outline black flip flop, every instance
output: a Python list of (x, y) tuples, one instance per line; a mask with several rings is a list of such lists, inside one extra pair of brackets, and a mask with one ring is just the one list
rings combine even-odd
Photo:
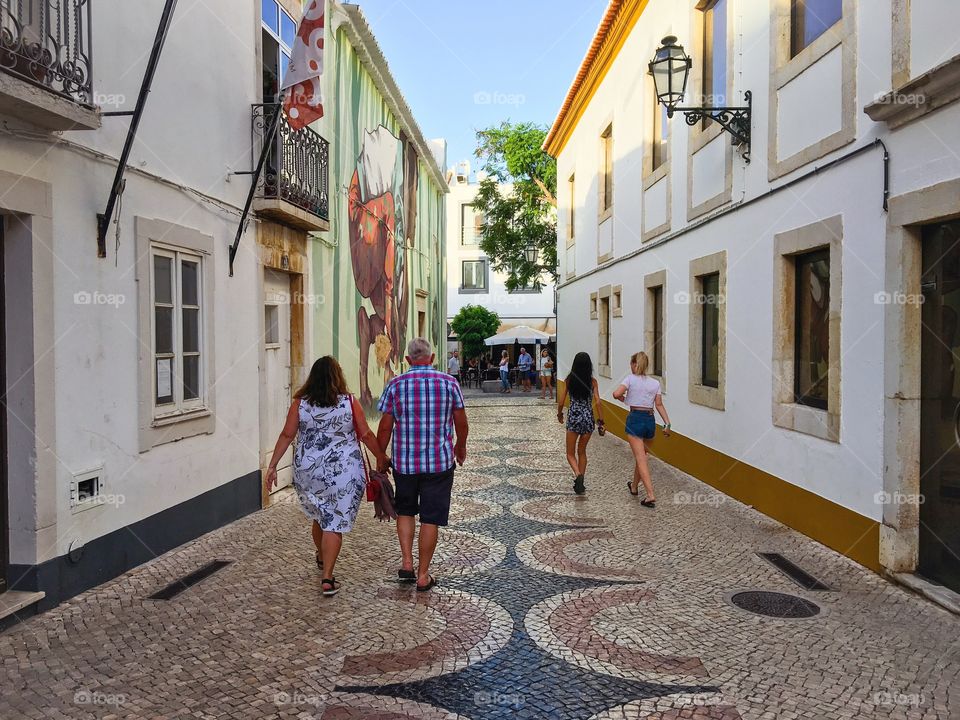
[(412, 570), (398, 569), (398, 575), (399, 581), (403, 583), (407, 583), (416, 581), (417, 577), (416, 572)]
[(417, 592), (427, 592), (433, 589), (437, 584), (436, 580), (431, 574), (429, 577), (429, 582), (424, 586), (417, 585), (416, 588)]
[(646, 507), (651, 508), (655, 508), (656, 506), (656, 500), (651, 500), (645, 499), (640, 501), (640, 504)]
[(640, 490), (634, 491), (631, 489), (632, 483), (628, 482), (626, 484), (631, 495), (638, 496)]

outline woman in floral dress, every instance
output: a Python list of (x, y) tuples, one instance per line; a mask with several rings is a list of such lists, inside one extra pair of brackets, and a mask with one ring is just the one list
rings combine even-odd
[(316, 361), (305, 384), (295, 395), (284, 427), (278, 439), (265, 479), (268, 492), (277, 481), (276, 466), (293, 440), (297, 438), (294, 456), (294, 485), (304, 512), (312, 521), (313, 538), (317, 548), (317, 562), (323, 573), (322, 591), (327, 597), (336, 594), (341, 586), (332, 575), (342, 543), (342, 534), (351, 530), (360, 507), (365, 489), (366, 475), (360, 442), (366, 445), (383, 465), (390, 462), (367, 423), (360, 403), (348, 393), (342, 370), (335, 358), (326, 355)]
[(586, 447), (595, 428), (594, 413), (594, 403), (596, 407), (596, 421), (602, 435), (604, 424), (597, 380), (593, 376), (593, 368), (590, 356), (585, 351), (576, 354), (563, 386), (558, 392), (558, 421), (563, 423), (564, 407), (568, 394), (570, 398), (570, 405), (566, 423), (566, 458), (575, 475), (574, 490), (577, 495), (585, 494), (585, 473), (587, 465)]

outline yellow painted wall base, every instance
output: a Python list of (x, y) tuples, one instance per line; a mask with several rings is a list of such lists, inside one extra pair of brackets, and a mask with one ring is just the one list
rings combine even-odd
[[(879, 559), (879, 523), (813, 493), (673, 431), (668, 439), (658, 429), (656, 437), (651, 444), (651, 450), (655, 456), (703, 482), (877, 572), (882, 571)], [(627, 409), (603, 399), (603, 411), (607, 430), (626, 440), (625, 425)]]

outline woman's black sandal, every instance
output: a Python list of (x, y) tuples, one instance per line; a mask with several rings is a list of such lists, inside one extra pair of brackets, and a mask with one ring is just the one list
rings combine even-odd
[(322, 594), (325, 596), (333, 596), (339, 592), (341, 584), (333, 578), (322, 580)]
[(656, 501), (654, 500), (645, 499), (640, 501), (640, 504), (646, 507), (651, 508), (655, 508), (656, 506)]
[(634, 491), (632, 488), (632, 483), (628, 482), (626, 484), (631, 495), (636, 496), (638, 496), (639, 492), (638, 490)]
[(323, 561), (321, 555), (318, 550), (315, 557), (318, 569), (322, 571), (323, 569)]

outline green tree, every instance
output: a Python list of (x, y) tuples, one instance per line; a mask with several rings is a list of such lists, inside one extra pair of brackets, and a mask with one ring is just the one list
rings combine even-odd
[(484, 339), (496, 334), (500, 324), (500, 318), (496, 313), (477, 305), (465, 305), (451, 321), (451, 326), (463, 349), (464, 359), (471, 359), (479, 356), (485, 349)]
[[(478, 145), (475, 154), (481, 160), (488, 177), (482, 180), (473, 206), (484, 218), (479, 246), (490, 259), (493, 269), (507, 275), (506, 286), (509, 291), (527, 288), (541, 289), (545, 273), (556, 283), (558, 277), (556, 219), (556, 196), (557, 178), (556, 161), (541, 149), (548, 130), (544, 127), (530, 123), (505, 123), (477, 132)], [(531, 262), (527, 255), (527, 248), (537, 249), (536, 262)], [(510, 192), (503, 192), (502, 184), (513, 184)]]

